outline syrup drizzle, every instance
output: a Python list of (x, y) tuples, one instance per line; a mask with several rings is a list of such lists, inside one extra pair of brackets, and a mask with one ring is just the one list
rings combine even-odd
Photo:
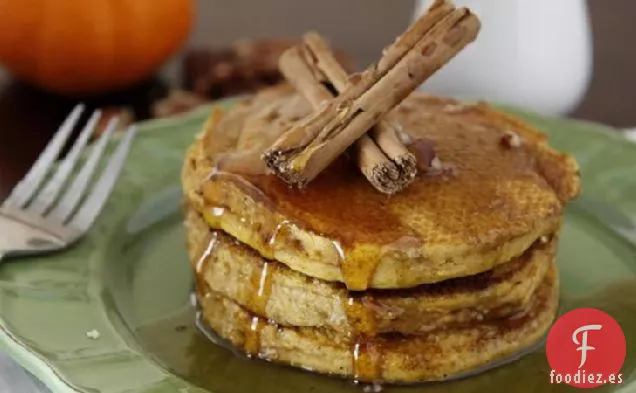
[(210, 239), (206, 248), (198, 260), (196, 264), (195, 269), (197, 275), (203, 273), (206, 267), (209, 262), (209, 258), (212, 253), (214, 249), (218, 239), (218, 235), (216, 231), (213, 231)]
[(213, 231), (210, 239), (206, 248), (197, 261), (195, 267), (195, 272), (196, 280), (195, 289), (203, 301), (208, 296), (210, 292), (209, 286), (206, 282), (204, 276), (208, 266), (211, 260), (211, 256), (217, 243), (218, 235), (216, 231)]
[[(262, 265), (261, 269), (254, 272), (250, 278), (251, 282), (250, 288), (252, 292), (248, 301), (248, 308), (252, 313), (243, 330), (245, 336), (244, 347), (244, 351), (248, 357), (261, 357), (261, 331), (268, 321), (262, 316), (266, 314), (266, 308), (271, 294), (273, 278), (276, 273), (278, 264), (275, 262), (265, 261)], [(203, 277), (206, 269), (212, 258), (210, 258), (218, 241), (218, 233), (214, 231), (206, 249), (198, 260), (195, 266), (196, 276), (196, 288), (199, 295), (202, 299), (209, 295), (210, 289)], [(217, 223), (228, 211), (226, 208), (217, 206), (204, 209), (203, 216), (206, 221), (211, 224)], [(280, 223), (272, 233), (277, 233), (284, 227), (284, 223)]]
[(363, 255), (357, 256), (350, 253), (343, 253), (340, 248), (341, 255), (345, 256), (341, 261), (340, 267), (342, 278), (348, 290), (361, 291), (368, 289), (380, 259), (379, 255)]
[(353, 360), (354, 382), (374, 382), (380, 379), (382, 372), (380, 367), (381, 361), (381, 350), (376, 344), (375, 340), (372, 338), (367, 338), (365, 339), (359, 339), (354, 343), (352, 351)]
[(244, 331), (245, 337), (244, 349), (247, 357), (260, 357), (261, 352), (261, 348), (260, 340), (261, 332), (266, 322), (259, 316), (253, 315), (248, 321), (247, 325)]
[(253, 313), (252, 317), (248, 320), (248, 325), (244, 327), (245, 339), (244, 349), (248, 357), (261, 357), (261, 332), (266, 323), (263, 317), (266, 313), (266, 308), (271, 294), (273, 278), (276, 273), (278, 263), (266, 261), (262, 265), (261, 269), (251, 276), (251, 287), (253, 291), (250, 301), (249, 308)]
[(273, 277), (275, 273), (277, 266), (276, 262), (271, 262), (268, 261), (264, 262), (259, 274), (252, 275), (252, 287), (257, 289), (252, 297), (250, 307), (256, 314), (265, 315), (266, 311), (266, 307), (271, 294)]
[(352, 343), (351, 350), (354, 381), (359, 382), (373, 382), (381, 379), (382, 373), (382, 349), (377, 342), (377, 327), (374, 314), (367, 299), (361, 296), (350, 294), (347, 301), (345, 311), (351, 331), (352, 339)]
[(271, 253), (275, 250), (278, 244), (283, 243), (286, 236), (289, 237), (291, 227), (292, 223), (288, 220), (283, 220), (277, 224), (272, 231), (265, 231), (264, 235), (268, 240), (267, 245)]

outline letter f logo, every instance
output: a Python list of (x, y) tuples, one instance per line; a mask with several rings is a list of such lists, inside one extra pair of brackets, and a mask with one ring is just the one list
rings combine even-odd
[[(596, 350), (593, 346), (587, 346), (588, 331), (593, 330), (601, 330), (602, 325), (586, 325), (582, 326), (575, 330), (572, 336), (573, 342), (578, 345), (581, 345), (577, 349), (577, 351), (581, 351), (581, 361), (579, 367), (579, 369), (585, 364), (586, 360), (586, 355), (588, 350)], [(577, 337), (579, 333), (582, 333), (582, 339), (580, 343)]]
[[(546, 356), (554, 375), (550, 374), (550, 381), (554, 383), (565, 383), (572, 386), (582, 388), (591, 388), (615, 382), (620, 373), (625, 360), (627, 351), (624, 332), (617, 321), (605, 312), (591, 308), (579, 308), (567, 312), (556, 320), (551, 328), (546, 341)], [(612, 382), (611, 374), (616, 378)]]

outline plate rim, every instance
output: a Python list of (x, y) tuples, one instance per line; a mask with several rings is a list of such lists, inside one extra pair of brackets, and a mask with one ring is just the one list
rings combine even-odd
[(50, 390), (55, 393), (83, 393), (77, 390), (67, 383), (64, 377), (48, 362), (13, 335), (8, 328), (2, 316), (0, 316), (0, 347), (12, 360), (25, 369), (46, 386)]

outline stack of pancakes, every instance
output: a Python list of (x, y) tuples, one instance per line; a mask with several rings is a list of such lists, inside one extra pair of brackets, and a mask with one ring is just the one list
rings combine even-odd
[(417, 93), (406, 99), (392, 114), (410, 140), (431, 141), (437, 158), (406, 190), (389, 197), (375, 190), (346, 156), (339, 158), (304, 190), (291, 189), (276, 177), (260, 172), (255, 161), (242, 173), (220, 171), (217, 164), (230, 154), (253, 160), (288, 126), (311, 112), (311, 106), (288, 86), (282, 85), (262, 92), (225, 112), (215, 111), (186, 156), (182, 177), (187, 202), (186, 222), (190, 259), (196, 275), (197, 294), (205, 323), (220, 336), (250, 356), (367, 382), (407, 382), (443, 380), (515, 355), (541, 340), (554, 319), (558, 303), (558, 274), (554, 260), (564, 205), (580, 192), (578, 166), (571, 157), (551, 149), (543, 135), (522, 122), (499, 113), (484, 104), (467, 105)]

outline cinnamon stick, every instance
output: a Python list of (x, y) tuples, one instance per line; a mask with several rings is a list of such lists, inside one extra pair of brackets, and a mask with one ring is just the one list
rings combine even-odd
[(337, 97), (331, 100), (320, 110), (293, 127), (279, 138), (264, 154), (263, 158), (270, 169), (290, 185), (302, 187), (315, 178), (318, 174), (405, 98), (467, 45), (475, 39), (480, 29), (480, 21), (466, 8), (457, 9), (445, 0), (439, 0), (409, 29), (384, 51), (383, 55), (376, 65), (370, 67), (361, 74), (356, 83), (349, 83), (344, 91)]
[[(413, 181), (417, 173), (416, 158), (404, 145), (398, 136), (395, 124), (386, 120), (381, 120), (369, 133), (371, 141), (366, 141), (365, 136), (360, 139), (367, 143), (356, 143), (353, 150), (359, 166), (368, 170), (367, 178), (373, 178), (386, 184), (384, 188), (385, 193), (391, 194), (401, 190)], [(325, 40), (318, 33), (312, 32), (305, 35), (304, 41), (317, 67), (334, 86), (340, 94), (348, 88), (349, 80), (346, 72), (338, 63)], [(376, 164), (375, 155), (376, 149), (364, 148), (365, 144), (369, 145), (372, 141), (396, 167), (398, 171), (398, 177), (391, 180), (382, 177), (378, 178), (383, 171), (381, 166), (365, 166), (366, 161)]]
[[(324, 102), (328, 102), (336, 94), (345, 90), (349, 82), (348, 74), (343, 67), (339, 64), (325, 40), (315, 32), (305, 35), (303, 44), (288, 50), (281, 57), (279, 63), (279, 69), (288, 81), (318, 110)], [(355, 160), (361, 171), (373, 186), (379, 191), (391, 195), (401, 190), (414, 180), (417, 171), (415, 158), (397, 137), (395, 128), (382, 120), (369, 135), (364, 135), (354, 143), (353, 150)]]

